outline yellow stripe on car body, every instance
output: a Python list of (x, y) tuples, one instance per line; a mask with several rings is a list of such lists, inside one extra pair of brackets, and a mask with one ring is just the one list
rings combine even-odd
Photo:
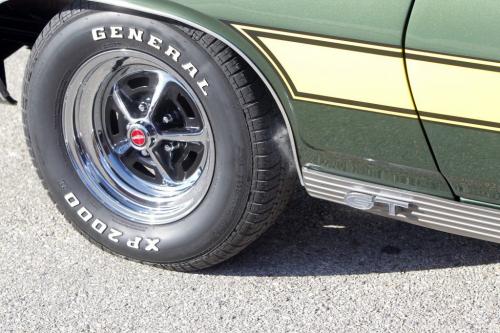
[(267, 58), (279, 73), (289, 90), (290, 95), (295, 99), (305, 101), (413, 118), (417, 118), (406, 78), (402, 50), (398, 48), (300, 34), (238, 25), (232, 25), (249, 39)]
[(500, 63), (486, 60), (462, 57), (415, 50), (404, 50), (398, 47), (286, 31), (236, 24), (232, 25), (254, 44), (265, 56), (278, 72), (288, 89), (291, 96), (296, 100), (318, 103), (409, 118), (418, 118), (417, 109), (422, 120), (426, 121), (500, 132)]

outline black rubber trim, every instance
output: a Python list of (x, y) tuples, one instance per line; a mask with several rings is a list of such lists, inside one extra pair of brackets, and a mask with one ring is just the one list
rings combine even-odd
[(17, 105), (17, 101), (13, 99), (7, 89), (6, 82), (5, 70), (4, 66), (3, 61), (4, 60), (0, 59), (0, 103), (13, 105)]

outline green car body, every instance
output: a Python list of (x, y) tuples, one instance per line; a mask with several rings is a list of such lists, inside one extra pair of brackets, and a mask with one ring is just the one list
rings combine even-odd
[[(301, 181), (312, 195), (336, 201), (315, 190), (320, 187), (309, 173), (351, 179), (354, 185), (371, 184), (386, 191), (427, 195), (452, 205), (462, 202), (457, 208), (441, 214), (443, 221), (463, 209), (478, 209), (471, 218), (492, 214), (487, 219), (498, 220), (495, 210), (500, 204), (500, 34), (500, 2), (492, 0), (320, 0), (314, 1), (280, 0), (273, 1), (263, 0), (96, 0), (102, 4), (179, 21), (214, 35), (239, 53), (259, 74), (274, 96), (285, 118), (294, 149), (294, 158)], [(474, 236), (496, 241), (500, 240), (500, 228), (497, 223), (486, 238), (479, 229)], [(453, 232), (462, 233), (459, 226)]]

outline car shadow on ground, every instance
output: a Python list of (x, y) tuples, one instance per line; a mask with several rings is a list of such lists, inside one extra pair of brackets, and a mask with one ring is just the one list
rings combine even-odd
[(298, 189), (286, 211), (266, 234), (239, 255), (220, 265), (202, 272), (202, 274), (235, 276), (308, 276), (341, 275), (416, 271), (464, 266), (476, 266), (500, 262), (500, 245), (448, 234), (376, 216), (349, 208), (309, 197), (302, 189)]

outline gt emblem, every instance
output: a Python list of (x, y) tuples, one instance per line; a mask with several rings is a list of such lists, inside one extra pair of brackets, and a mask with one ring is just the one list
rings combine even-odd
[(133, 145), (140, 148), (144, 147), (146, 145), (146, 141), (147, 137), (146, 138), (146, 133), (141, 129), (135, 128), (137, 129), (133, 129), (130, 134), (130, 140)]
[(345, 203), (350, 207), (362, 210), (369, 210), (373, 208), (375, 204), (375, 200), (374, 202), (375, 197), (374, 196), (362, 193), (351, 192), (346, 195), (345, 199)]
[(346, 195), (344, 200), (347, 205), (354, 208), (362, 210), (372, 210), (376, 204), (379, 204), (386, 207), (386, 213), (390, 216), (397, 216), (400, 210), (406, 210), (410, 209), (410, 204), (409, 202), (396, 199), (379, 196), (356, 192), (351, 192)]

